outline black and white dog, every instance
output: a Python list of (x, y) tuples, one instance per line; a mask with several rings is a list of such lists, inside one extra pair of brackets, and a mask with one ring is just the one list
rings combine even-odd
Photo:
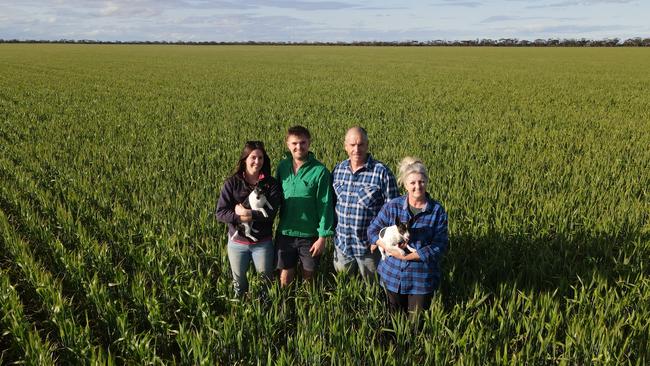
[[(384, 228), (380, 230), (379, 237), (386, 248), (398, 251), (403, 255), (406, 253), (399, 245), (403, 243), (408, 243), (410, 236), (411, 221), (403, 224), (398, 217), (396, 217), (395, 224)], [(383, 261), (386, 257), (391, 255), (389, 253), (379, 246)], [(416, 250), (406, 244), (406, 248), (412, 253)]]
[[(253, 189), (244, 202), (242, 202), (242, 206), (247, 209), (261, 212), (264, 217), (269, 217), (264, 207), (268, 207), (270, 209), (274, 209), (268, 201), (262, 189), (258, 186)], [(252, 222), (238, 224), (237, 230), (231, 239), (232, 240), (238, 233), (248, 238), (253, 242), (257, 242), (259, 240), (252, 234), (258, 231), (252, 227)]]

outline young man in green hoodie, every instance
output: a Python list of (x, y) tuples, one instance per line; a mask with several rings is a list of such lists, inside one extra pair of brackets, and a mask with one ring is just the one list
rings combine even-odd
[(317, 268), (320, 256), (324, 252), (327, 237), (333, 235), (333, 194), (331, 188), (331, 175), (327, 168), (309, 151), (311, 136), (308, 130), (302, 126), (295, 126), (288, 129), (286, 143), (289, 150), (284, 159), (278, 164), (276, 177), (281, 184), (284, 198), (280, 211), (280, 218), (276, 238), (277, 258), (281, 285), (286, 286), (293, 282), (297, 265), (299, 258), (302, 265), (303, 280), (310, 280)]

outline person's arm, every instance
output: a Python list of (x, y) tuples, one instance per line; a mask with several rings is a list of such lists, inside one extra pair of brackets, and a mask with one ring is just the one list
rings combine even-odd
[(423, 246), (415, 252), (410, 254), (417, 254), (421, 260), (430, 263), (438, 263), (442, 255), (446, 249), (449, 243), (448, 232), (448, 216), (444, 209), (440, 206), (436, 219), (434, 221), (434, 229), (432, 237), (428, 240), (431, 240), (429, 245)]
[(384, 247), (380, 240), (379, 235), (382, 228), (392, 225), (392, 214), (389, 204), (384, 204), (379, 213), (371, 222), (367, 230), (367, 234), (369, 242), (373, 245), (380, 245), (383, 249)]
[(397, 259), (409, 261), (417, 261), (421, 259), (417, 251), (409, 253), (410, 254), (403, 255), (399, 252), (393, 249), (386, 249), (382, 246), (390, 255)]
[(331, 183), (331, 176), (327, 169), (325, 168), (319, 177), (317, 185), (317, 208), (319, 219), (318, 229), (317, 229), (319, 237), (327, 237), (333, 235), (334, 208), (333, 207), (333, 189)]
[(247, 209), (240, 203), (235, 206), (235, 214), (239, 216), (240, 220), (242, 223), (251, 222), (253, 221), (253, 217), (252, 215), (254, 211)]
[(332, 171), (332, 173), (330, 176), (330, 181), (329, 183), (331, 187), (332, 193), (332, 206), (334, 209), (333, 221), (332, 226), (333, 230), (335, 230), (338, 224), (338, 215), (336, 214), (336, 210), (335, 210), (338, 198), (336, 190), (334, 188), (334, 182), (337, 169), (339, 165), (340, 164), (336, 164)]
[(234, 189), (233, 184), (231, 180), (226, 180), (222, 188), (218, 202), (215, 214), (217, 220), (224, 223), (239, 224), (242, 222), (239, 215), (235, 214), (235, 207), (237, 203), (234, 200)]
[(399, 196), (399, 190), (394, 176), (390, 169), (386, 168), (386, 176), (383, 180), (384, 186), (384, 199), (386, 203), (395, 198)]
[[(384, 201), (384, 204), (399, 196), (399, 191), (397, 185), (396, 180), (394, 176), (387, 166), (383, 175), (381, 179), (381, 188)], [(371, 253), (375, 251), (380, 244), (382, 248), (385, 249), (380, 240), (375, 241), (369, 240), (370, 244), (370, 249)]]
[(323, 172), (319, 177), (317, 185), (317, 208), (319, 216), (320, 217), (317, 232), (318, 230), (318, 238), (310, 248), (310, 252), (312, 256), (319, 256), (324, 250), (326, 242), (325, 238), (331, 236), (333, 233), (334, 211), (333, 206), (333, 189), (331, 183), (331, 175), (325, 168)]

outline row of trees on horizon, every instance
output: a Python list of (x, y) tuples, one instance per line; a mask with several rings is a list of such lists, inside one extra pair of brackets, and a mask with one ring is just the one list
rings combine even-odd
[(357, 41), (347, 42), (339, 41), (335, 42), (317, 41), (239, 41), (235, 42), (223, 41), (106, 41), (83, 39), (36, 40), (0, 39), (0, 43), (28, 43), (83, 44), (119, 44), (184, 45), (302, 45), (335, 46), (464, 46), (513, 47), (650, 47), (650, 38), (636, 37), (624, 40), (616, 38), (597, 40), (583, 38), (579, 39), (563, 39), (551, 38), (547, 39), (523, 40), (515, 38), (462, 40), (437, 40), (419, 41), (415, 40), (397, 41)]

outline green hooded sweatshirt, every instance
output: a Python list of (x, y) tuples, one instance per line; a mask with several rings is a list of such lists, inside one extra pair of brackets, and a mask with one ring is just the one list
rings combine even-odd
[(278, 230), (284, 235), (296, 237), (325, 237), (333, 235), (333, 221), (334, 217), (333, 200), (333, 194), (331, 186), (331, 175), (327, 168), (315, 158), (313, 153), (309, 152), (308, 159), (298, 170), (296, 174), (293, 173), (293, 157), (288, 151), (285, 156), (279, 163), (277, 168), (276, 177), (281, 184), (284, 198), (281, 206)]

